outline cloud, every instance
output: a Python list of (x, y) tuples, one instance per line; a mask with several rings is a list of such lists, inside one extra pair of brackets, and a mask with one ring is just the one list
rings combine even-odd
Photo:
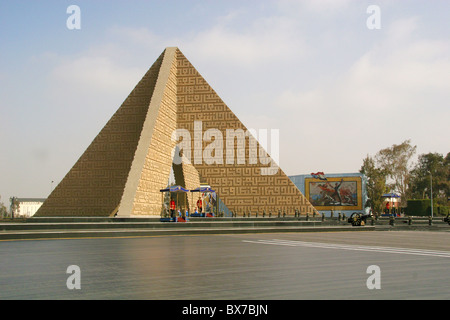
[(354, 0), (304, 0), (300, 1), (296, 0), (277, 0), (277, 6), (279, 10), (286, 14), (295, 14), (299, 12), (307, 11), (317, 16), (319, 14), (328, 15), (335, 14), (343, 9), (348, 8), (351, 3), (358, 2)]
[[(66, 56), (58, 55), (47, 77), (43, 97), (48, 103), (47, 111), (54, 120), (69, 118), (73, 121), (83, 121), (85, 128), (81, 134), (87, 142), (91, 138), (86, 135), (95, 135), (117, 109), (146, 72), (147, 65), (143, 68), (138, 65), (129, 64), (127, 57), (132, 53), (119, 45), (104, 43), (91, 47), (80, 53)], [(72, 135), (76, 127), (66, 128), (67, 134), (75, 142), (78, 138)]]
[(208, 60), (213, 59), (227, 65), (232, 65), (247, 68), (259, 67), (263, 64), (269, 62), (279, 59), (292, 59), (300, 56), (304, 54), (307, 48), (306, 44), (302, 38), (296, 20), (287, 17), (277, 16), (257, 18), (248, 22), (245, 27), (237, 29), (233, 27), (240, 14), (234, 14), (226, 17), (210, 28), (195, 35), (183, 44), (185, 48), (200, 60)]
[(157, 43), (161, 42), (162, 40), (161, 36), (158, 35), (149, 29), (145, 27), (132, 27), (116, 26), (112, 26), (107, 32), (112, 35), (110, 36), (121, 41), (127, 40), (125, 41), (132, 43), (136, 45), (150, 45), (154, 46), (156, 42)]
[[(376, 152), (380, 149), (411, 138), (414, 144), (431, 147), (439, 145), (444, 146), (448, 135), (448, 127), (450, 92), (450, 46), (447, 40), (430, 40), (416, 37), (414, 33), (419, 23), (417, 19), (406, 19), (397, 21), (388, 27), (388, 38), (374, 45), (371, 49), (361, 56), (344, 72), (331, 81), (323, 82), (309, 90), (303, 91), (284, 90), (275, 101), (280, 114), (289, 114), (283, 119), (290, 134), (286, 136), (315, 137), (311, 139), (289, 139), (289, 143), (295, 144), (294, 158), (298, 158), (303, 150), (313, 150), (315, 154), (314, 161), (305, 161), (306, 165), (314, 165), (334, 167), (329, 154), (338, 156), (342, 151), (347, 153), (346, 158), (355, 159), (352, 167), (357, 167), (361, 158), (358, 153)], [(433, 130), (433, 142), (429, 141), (429, 130)], [(295, 163), (291, 160), (288, 166), (293, 168)], [(326, 150), (321, 148), (322, 142), (326, 143)]]
[(136, 79), (137, 75), (141, 74), (142, 70), (122, 66), (109, 57), (100, 55), (93, 55), (89, 56), (83, 56), (75, 58), (65, 58), (56, 66), (51, 75), (55, 82), (62, 83), (69, 87), (74, 87), (82, 91), (87, 90), (92, 91), (113, 92), (117, 90), (123, 90), (123, 88), (129, 87), (130, 82)]
[[(298, 17), (287, 17), (276, 11), (267, 16), (254, 14), (248, 9), (229, 10), (214, 18), (213, 23), (195, 32), (184, 30), (164, 37), (146, 27), (134, 27), (112, 26), (107, 31), (108, 39), (113, 39), (116, 47), (122, 47), (120, 61), (130, 58), (130, 49), (126, 50), (125, 48), (133, 48), (134, 60), (141, 60), (144, 55), (148, 61), (149, 57), (148, 52), (161, 52), (165, 46), (177, 46), (184, 52), (205, 64), (213, 63), (220, 67), (221, 65), (242, 68), (259, 68), (263, 64), (282, 60), (297, 59), (307, 53), (310, 48), (303, 37)], [(106, 56), (111, 56), (111, 52), (105, 52)]]

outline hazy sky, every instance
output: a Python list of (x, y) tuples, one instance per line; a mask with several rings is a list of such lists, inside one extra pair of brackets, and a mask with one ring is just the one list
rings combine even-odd
[[(388, 1), (322, 0), (174, 1), (74, 1), (26, 1), (0, 0), (0, 200), (7, 204), (10, 196), (27, 197), (45, 197), (61, 180), (160, 54), (167, 46), (177, 46), (216, 91), (223, 100), (248, 128), (280, 130), (280, 167), (289, 175), (317, 172), (333, 173), (358, 172), (365, 156), (408, 139), (417, 147), (417, 153), (437, 152), (445, 155), (450, 149), (450, 1)], [(73, 4), (80, 7), (81, 30), (67, 29), (67, 8)], [(377, 5), (380, 10), (380, 29), (368, 29), (367, 20), (373, 21), (373, 12), (367, 13), (369, 5)]]

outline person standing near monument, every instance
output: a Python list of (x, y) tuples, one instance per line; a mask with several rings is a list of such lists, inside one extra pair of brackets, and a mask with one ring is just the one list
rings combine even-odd
[(173, 219), (175, 212), (175, 210), (176, 208), (174, 199), (171, 199), (170, 204), (170, 208), (171, 216)]
[(202, 212), (202, 200), (200, 196), (197, 202), (197, 205), (199, 213), (201, 214)]

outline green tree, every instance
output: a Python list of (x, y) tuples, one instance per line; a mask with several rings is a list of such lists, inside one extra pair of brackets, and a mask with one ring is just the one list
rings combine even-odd
[(419, 155), (417, 163), (411, 173), (410, 187), (412, 194), (411, 193), (412, 198), (419, 199), (430, 198), (431, 181), (432, 182), (433, 196), (437, 203), (442, 205), (446, 205), (448, 197), (450, 196), (450, 154), (449, 152), (445, 158), (442, 154), (436, 153), (428, 153)]
[(7, 209), (3, 202), (1, 200), (1, 195), (0, 197), (0, 218), (5, 218), (7, 215)]
[(381, 213), (383, 209), (383, 201), (381, 197), (385, 191), (386, 187), (386, 172), (382, 169), (377, 167), (374, 159), (368, 155), (363, 161), (363, 165), (361, 167), (360, 172), (366, 176), (367, 180), (367, 191), (371, 206), (374, 213)]

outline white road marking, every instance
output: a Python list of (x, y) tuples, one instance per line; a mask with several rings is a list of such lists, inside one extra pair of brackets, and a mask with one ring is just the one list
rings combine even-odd
[(243, 242), (260, 244), (273, 245), (287, 246), (298, 247), (307, 247), (345, 250), (362, 251), (377, 252), (390, 253), (405, 254), (427, 256), (450, 258), (450, 251), (442, 251), (430, 250), (418, 249), (406, 248), (384, 247), (373, 246), (351, 245), (339, 244), (325, 243), (311, 242), (297, 241), (274, 239), (272, 240), (258, 240), (254, 241), (250, 240), (242, 240)]

